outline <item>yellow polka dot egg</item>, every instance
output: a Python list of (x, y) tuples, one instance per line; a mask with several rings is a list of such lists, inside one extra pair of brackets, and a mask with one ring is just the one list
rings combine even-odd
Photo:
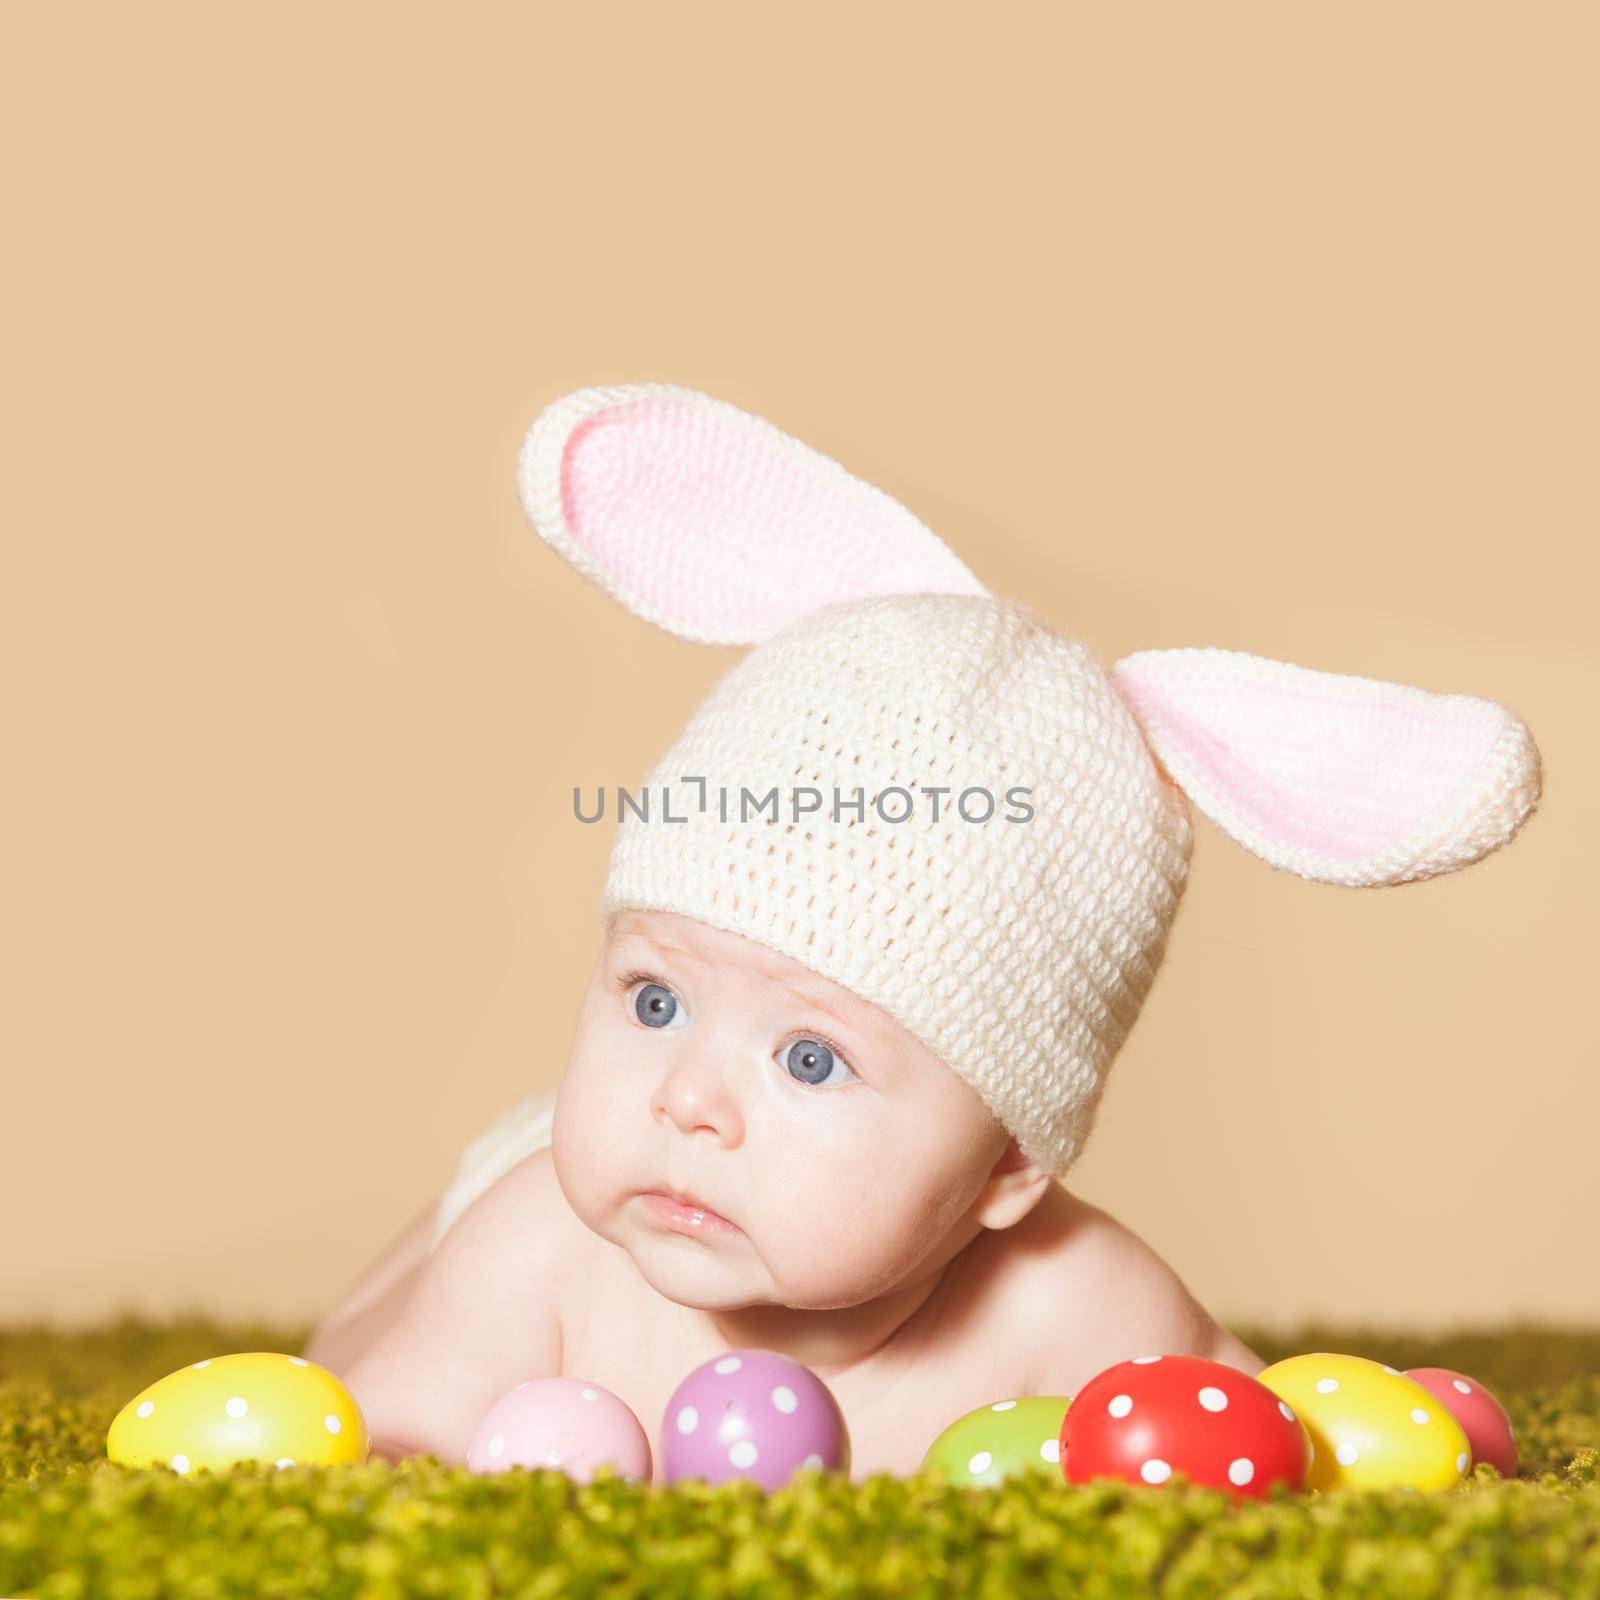
[(1390, 1366), (1354, 1355), (1321, 1352), (1292, 1356), (1259, 1372), (1257, 1380), (1296, 1410), (1315, 1450), (1306, 1479), (1306, 1489), (1403, 1487), (1419, 1491), (1449, 1489), (1461, 1481), (1471, 1467), (1468, 1439), (1453, 1415), (1427, 1388)]
[(252, 1351), (201, 1360), (161, 1378), (130, 1400), (114, 1418), (107, 1436), (107, 1457), (128, 1467), (169, 1467), (180, 1475), (201, 1469), (219, 1470), (250, 1459), (275, 1466), (357, 1464), (367, 1459), (371, 1442), (365, 1419), (352, 1394), (333, 1373), (299, 1356)]

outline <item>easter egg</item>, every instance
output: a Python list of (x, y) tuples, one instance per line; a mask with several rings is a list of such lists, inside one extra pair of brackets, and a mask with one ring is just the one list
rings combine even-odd
[(1009, 1478), (1042, 1468), (1055, 1476), (1059, 1467), (1061, 1426), (1070, 1402), (1065, 1396), (1036, 1396), (1000, 1400), (965, 1413), (944, 1429), (930, 1445), (918, 1470), (929, 1471), (962, 1485), (996, 1486)]
[(1481, 1383), (1457, 1371), (1440, 1367), (1407, 1368), (1405, 1375), (1426, 1388), (1446, 1406), (1466, 1434), (1473, 1467), (1479, 1462), (1487, 1462), (1508, 1479), (1517, 1475), (1518, 1448), (1512, 1423), (1503, 1406)]
[(851, 1451), (843, 1413), (827, 1385), (807, 1368), (771, 1351), (748, 1348), (728, 1352), (695, 1368), (675, 1390), (666, 1407), (660, 1437), (663, 1472), (668, 1483), (694, 1477), (715, 1484), (738, 1478), (751, 1478), (770, 1490), (781, 1487), (800, 1469), (848, 1471)]
[(1068, 1483), (1085, 1484), (1103, 1477), (1159, 1487), (1181, 1472), (1193, 1483), (1221, 1490), (1239, 1498), (1268, 1498), (1275, 1484), (1297, 1491), (1304, 1487), (1310, 1450), (1306, 1432), (1292, 1410), (1257, 1379), (1227, 1364), (1199, 1357), (1166, 1355), (1133, 1358), (1105, 1369), (1080, 1389), (1064, 1419), (1061, 1434), (1062, 1473)]
[(107, 1455), (113, 1462), (132, 1467), (168, 1466), (181, 1475), (202, 1468), (219, 1470), (249, 1459), (286, 1468), (299, 1464), (355, 1464), (367, 1459), (370, 1443), (366, 1421), (352, 1394), (334, 1374), (302, 1357), (253, 1351), (208, 1358), (172, 1372), (135, 1395), (114, 1418), (107, 1435)]
[(651, 1450), (645, 1430), (627, 1404), (601, 1385), (573, 1378), (550, 1377), (523, 1382), (500, 1398), (485, 1414), (476, 1429), (466, 1455), (470, 1471), (487, 1475), (514, 1467), (560, 1469), (576, 1482), (591, 1482), (599, 1466), (607, 1465), (621, 1478), (648, 1482), (651, 1477)]
[(1470, 1455), (1467, 1437), (1450, 1412), (1429, 1390), (1388, 1365), (1353, 1355), (1319, 1352), (1292, 1356), (1265, 1369), (1258, 1379), (1297, 1411), (1316, 1448), (1306, 1487), (1318, 1490), (1344, 1486), (1375, 1488), (1399, 1486), (1421, 1491), (1453, 1487), (1469, 1469)]

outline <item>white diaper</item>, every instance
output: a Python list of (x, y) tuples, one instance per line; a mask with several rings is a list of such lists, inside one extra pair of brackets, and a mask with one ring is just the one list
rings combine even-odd
[(512, 1105), (463, 1151), (454, 1176), (440, 1199), (429, 1249), (430, 1254), (453, 1223), (481, 1194), (530, 1154), (549, 1145), (557, 1090), (551, 1089), (528, 1096)]

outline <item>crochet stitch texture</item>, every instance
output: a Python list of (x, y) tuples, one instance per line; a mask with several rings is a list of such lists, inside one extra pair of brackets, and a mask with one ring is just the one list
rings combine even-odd
[[(646, 781), (652, 794), (669, 785), (675, 822), (622, 816), (599, 909), (604, 926), (624, 907), (679, 912), (782, 952), (884, 1009), (968, 1082), (1014, 1136), (1025, 1156), (1056, 1176), (1072, 1165), (1088, 1137), (1110, 1060), (1128, 1033), (1157, 970), (1187, 870), (1192, 834), (1182, 795), (1162, 779), (1126, 703), (1086, 646), (1053, 632), (1022, 602), (964, 595), (912, 594), (828, 605), (752, 651), (720, 680)], [(780, 813), (742, 814), (741, 789), (781, 795)], [(824, 795), (822, 808), (793, 817), (792, 792), (808, 785)], [(834, 790), (866, 797), (862, 811), (834, 803)], [(1032, 814), (1004, 803), (1012, 788), (1025, 789)], [(916, 801), (871, 804), (892, 785)], [(957, 810), (958, 796), (971, 788), (970, 816), (969, 822)], [(684, 778), (705, 779), (705, 807)]]

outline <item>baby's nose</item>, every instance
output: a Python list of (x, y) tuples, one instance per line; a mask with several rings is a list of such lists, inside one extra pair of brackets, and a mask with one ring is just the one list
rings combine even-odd
[(736, 1096), (719, 1071), (703, 1062), (681, 1062), (662, 1080), (653, 1101), (652, 1110), (656, 1120), (672, 1124), (685, 1134), (709, 1132), (725, 1143), (734, 1142), (742, 1136), (743, 1120)]

